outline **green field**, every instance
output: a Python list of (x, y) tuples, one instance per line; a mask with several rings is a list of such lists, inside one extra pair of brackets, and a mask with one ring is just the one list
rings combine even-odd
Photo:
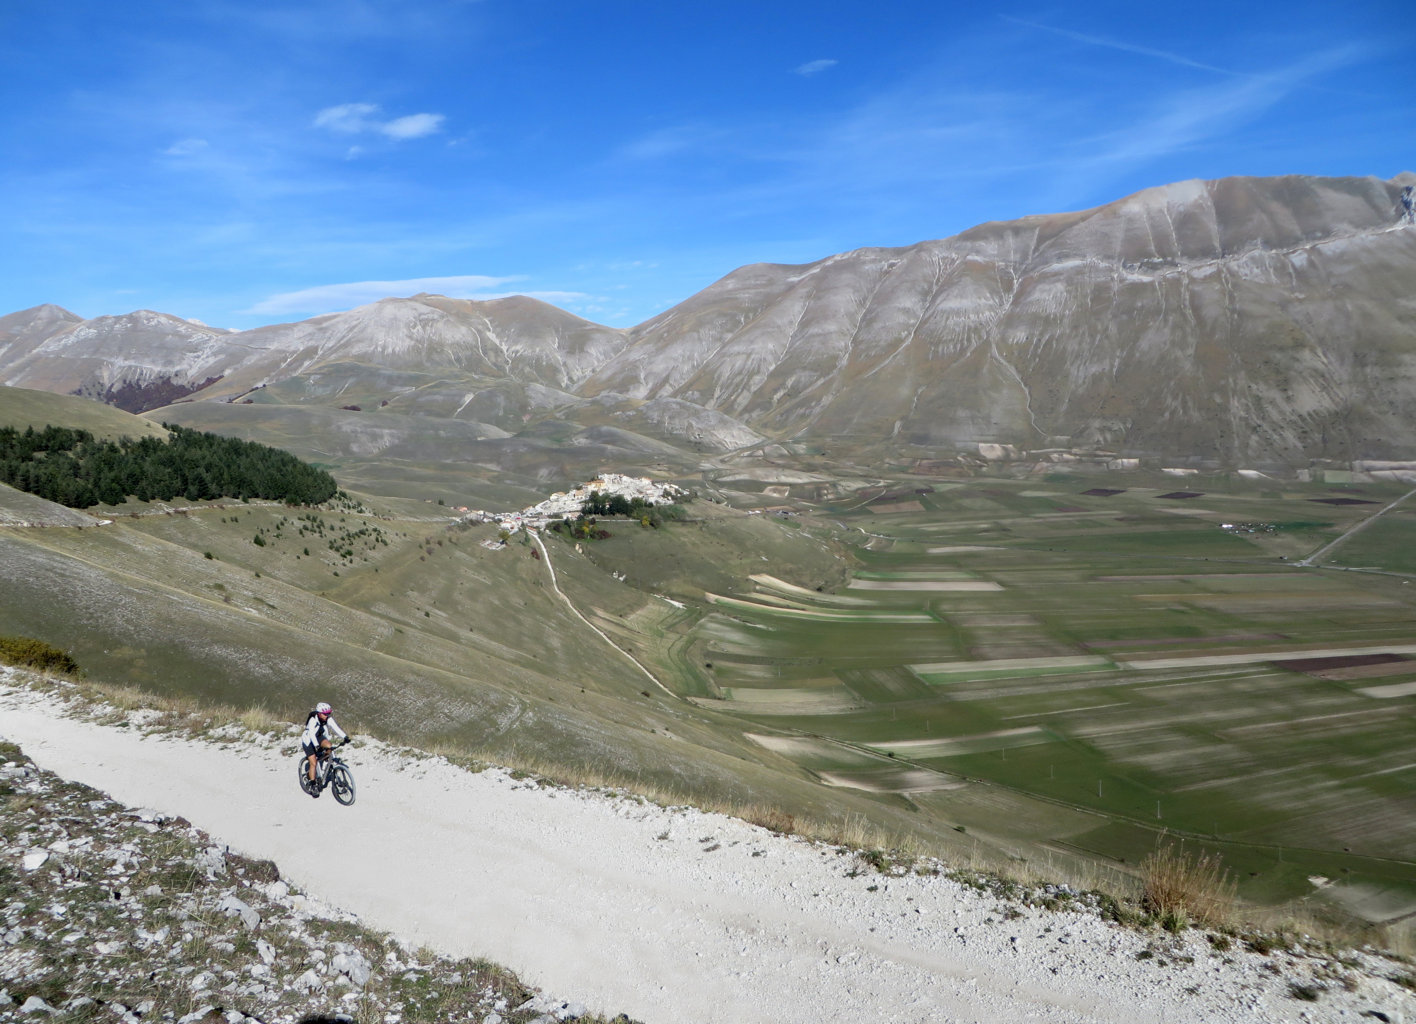
[(1114, 495), (1086, 495), (1086, 482), (1053, 487), (993, 480), (924, 495), (911, 509), (898, 500), (822, 513), (866, 533), (852, 580), (830, 592), (794, 591), (758, 577), (756, 593), (716, 602), (694, 629), (698, 653), (711, 668), (719, 706), (741, 717), (774, 748), (834, 785), (897, 793), (944, 815), (967, 814), (975, 790), (991, 791), (992, 799), (1056, 807), (1055, 823), (1033, 808), (1047, 844), (1134, 865), (1165, 832), (1220, 853), (1239, 877), (1242, 894), (1265, 901), (1335, 900), (1387, 921), (1416, 910), (1416, 594), (1405, 577), (1336, 568), (1337, 558), (1396, 574), (1409, 570), (1411, 516), (1392, 513), (1332, 552), (1321, 568), (1292, 565), (1401, 493), (1373, 485), (1358, 497), (1374, 504), (1331, 505), (1322, 486), (1264, 492), (1230, 485), (1214, 493), (1189, 480), (1184, 498), (1158, 487), (1129, 487)]

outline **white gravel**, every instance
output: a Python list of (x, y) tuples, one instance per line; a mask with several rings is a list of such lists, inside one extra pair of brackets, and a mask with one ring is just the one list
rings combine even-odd
[[(183, 816), (244, 855), (275, 860), (292, 883), (408, 941), (458, 956), (485, 956), (550, 994), (654, 1024), (686, 1022), (1145, 1022), (1416, 1021), (1416, 996), (1380, 976), (1409, 968), (1363, 954), (1352, 991), (1320, 975), (1326, 961), (1316, 956), (1214, 951), (1198, 931), (1180, 938), (1119, 928), (1088, 915), (1011, 907), (940, 877), (882, 877), (847, 855), (714, 814), (539, 786), (496, 769), (473, 774), (436, 759), (411, 759), (374, 742), (347, 750), (358, 784), (358, 803), (345, 809), (328, 794), (314, 801), (296, 788), (294, 757), (251, 742), (217, 745), (69, 718), (56, 699), (7, 685), (0, 669), (0, 737), (19, 744), (39, 766), (103, 790), (122, 802)], [(1294, 983), (1324, 989), (1316, 1003), (1292, 997)]]

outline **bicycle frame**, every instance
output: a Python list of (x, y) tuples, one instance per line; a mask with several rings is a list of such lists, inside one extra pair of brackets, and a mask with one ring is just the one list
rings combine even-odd
[[(313, 793), (308, 778), (308, 756), (302, 752), (299, 762), (301, 787), (307, 792), (318, 795), (333, 785), (335, 798), (341, 804), (347, 806), (354, 802), (355, 790), (353, 776), (348, 766), (334, 751), (332, 747), (317, 752), (315, 779)], [(333, 781), (338, 772), (342, 781), (336, 785)]]

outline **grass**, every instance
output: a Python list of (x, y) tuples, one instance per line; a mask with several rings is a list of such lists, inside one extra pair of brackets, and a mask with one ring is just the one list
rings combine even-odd
[[(751, 722), (895, 752), (921, 767), (991, 786), (1048, 836), (1134, 868), (1166, 830), (1203, 840), (1245, 866), (1233, 877), (1248, 900), (1281, 904), (1311, 896), (1313, 875), (1398, 889), (1416, 900), (1410, 856), (1416, 823), (1401, 810), (1410, 748), (1416, 737), (1402, 697), (1379, 703), (1358, 688), (1374, 683), (1403, 684), (1416, 675), (1398, 665), (1379, 678), (1328, 676), (1272, 663), (1310, 648), (1406, 644), (1415, 599), (1400, 579), (1297, 571), (1287, 562), (1315, 545), (1368, 512), (1324, 506), (1320, 523), (1308, 504), (1323, 488), (1263, 492), (1227, 484), (1205, 498), (1169, 506), (1200, 514), (1178, 516), (1157, 507), (1157, 490), (1093, 499), (1075, 484), (1053, 502), (1090, 507), (1086, 516), (1038, 519), (1045, 501), (1008, 482), (989, 481), (930, 496), (931, 512), (860, 525), (877, 535), (857, 553), (865, 579), (963, 575), (1001, 583), (1002, 592), (959, 595), (849, 590), (891, 612), (928, 609), (935, 623), (871, 628), (788, 620), (744, 602), (696, 627), (719, 693), (784, 694), (776, 707), (726, 700), (721, 709)], [(820, 693), (831, 685), (841, 696), (832, 714), (791, 713), (793, 693)], [(1099, 813), (1111, 824), (1069, 833), (1063, 807)], [(1230, 520), (1278, 524), (1251, 534), (1220, 530)], [(973, 541), (981, 529), (992, 548), (948, 544), (951, 534)], [(1027, 747), (1010, 738), (1029, 725), (1037, 729)], [(1206, 664), (1215, 655), (1246, 658), (1236, 664)], [(818, 742), (808, 768), (825, 771)], [(982, 489), (988, 492), (986, 507), (969, 506)], [(1033, 799), (1059, 809), (1052, 821)], [(1167, 659), (1166, 668), (1146, 668), (1146, 659)], [(944, 673), (919, 667), (948, 663)], [(864, 516), (844, 511), (847, 525)]]
[(1208, 853), (1188, 851), (1178, 844), (1167, 843), (1151, 853), (1141, 864), (1142, 907), (1170, 931), (1182, 930), (1192, 922), (1211, 928), (1231, 928), (1235, 917), (1235, 894), (1236, 884), (1217, 856)]
[(1333, 564), (1375, 568), (1390, 572), (1416, 574), (1416, 522), (1407, 506), (1403, 505), (1359, 533), (1354, 535), (1329, 554), (1324, 564)]

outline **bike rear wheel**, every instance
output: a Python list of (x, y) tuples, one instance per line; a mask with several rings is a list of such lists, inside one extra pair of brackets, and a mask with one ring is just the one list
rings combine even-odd
[(346, 766), (341, 764), (333, 767), (330, 776), (329, 783), (336, 801), (345, 806), (352, 805), (355, 800), (355, 786), (352, 774)]

